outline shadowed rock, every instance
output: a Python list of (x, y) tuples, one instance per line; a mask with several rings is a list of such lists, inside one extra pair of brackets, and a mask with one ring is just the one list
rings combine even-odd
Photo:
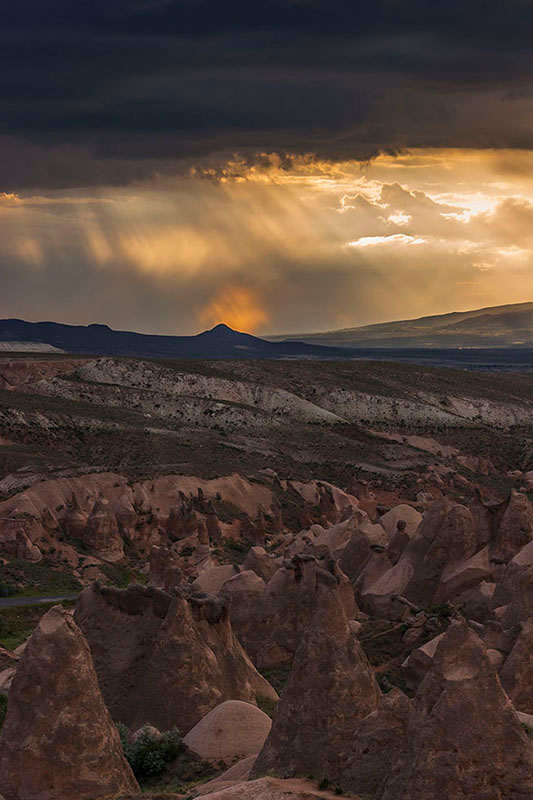
[(503, 686), (517, 710), (533, 715), (533, 615), (523, 625), (520, 633), (500, 672), (500, 679)]
[(209, 711), (223, 701), (233, 699), (255, 703), (257, 694), (277, 701), (277, 695), (270, 685), (254, 668), (232, 631), (226, 606), (219, 600), (205, 595), (188, 599), (181, 595), (174, 597), (152, 587), (133, 586), (126, 590), (108, 589), (96, 584), (82, 592), (76, 609), (75, 617), (90, 645), (101, 689), (114, 718), (126, 723), (132, 730), (149, 723), (163, 731), (176, 726), (185, 734)]
[[(407, 721), (406, 730), (407, 749), (401, 754), (372, 800), (468, 800), (526, 800), (533, 791), (533, 748), (486, 654), (482, 642), (463, 620), (452, 624), (440, 641), (430, 669), (420, 685)], [(346, 788), (360, 792), (357, 775), (353, 774)]]
[(491, 550), (492, 554), (501, 557), (507, 561), (514, 557), (519, 551), (533, 539), (533, 507), (526, 494), (513, 491), (504, 506), (505, 510), (501, 519), (497, 533), (493, 540)]
[(253, 767), (252, 777), (273, 773), (281, 776), (312, 775), (338, 779), (360, 721), (378, 707), (380, 692), (372, 670), (360, 645), (347, 620), (335, 588), (335, 577), (323, 572), (319, 577), (319, 587), (316, 611), (296, 653), (289, 679), (275, 713), (271, 732)]
[[(305, 631), (315, 611), (321, 575), (328, 574), (313, 556), (294, 556), (277, 571), (261, 593), (257, 595), (254, 603), (246, 605), (232, 605), (230, 612), (234, 630), (246, 651), (259, 668), (270, 668), (291, 661)], [(348, 616), (352, 617), (356, 610), (352, 587), (346, 576), (333, 564), (335, 576), (329, 590), (337, 595)]]
[(6, 800), (80, 800), (138, 791), (136, 780), (123, 756), (119, 736), (106, 707), (98, 685), (87, 642), (69, 613), (57, 605), (43, 617), (30, 639), (20, 661), (10, 692), (7, 713), (0, 739), (0, 770), (2, 790)]

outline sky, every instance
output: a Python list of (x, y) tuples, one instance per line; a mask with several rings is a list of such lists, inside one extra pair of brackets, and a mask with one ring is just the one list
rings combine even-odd
[(533, 5), (529, 0), (453, 0), (444, 4), (415, 0), (265, 0), (261, 3), (219, 0), (3, 0), (0, 20), (0, 316), (81, 324), (108, 323), (112, 328), (171, 334), (192, 334), (221, 322), (258, 334), (325, 330), (533, 299), (533, 65), (532, 61)]

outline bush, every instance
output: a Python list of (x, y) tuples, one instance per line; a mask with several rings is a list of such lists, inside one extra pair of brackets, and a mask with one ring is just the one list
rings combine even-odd
[(179, 732), (177, 728), (164, 733), (159, 738), (152, 735), (145, 727), (135, 741), (131, 741), (127, 727), (119, 723), (118, 728), (124, 755), (135, 775), (140, 780), (156, 776), (165, 771), (167, 764), (174, 760), (184, 748)]

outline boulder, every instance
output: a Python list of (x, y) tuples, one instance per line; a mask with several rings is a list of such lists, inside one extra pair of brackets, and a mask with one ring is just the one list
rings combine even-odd
[(242, 701), (230, 700), (220, 704), (210, 711), (183, 739), (188, 748), (205, 760), (217, 762), (221, 760), (229, 763), (235, 759), (256, 755), (262, 748), (271, 728), (271, 719), (265, 713), (255, 706)]
[(366, 520), (356, 528), (342, 551), (339, 561), (339, 565), (342, 570), (352, 581), (356, 580), (367, 559), (376, 552), (375, 548), (382, 552), (386, 549), (389, 541), (388, 536), (384, 528), (379, 524), (374, 524)]
[(81, 800), (140, 791), (139, 787), (123, 755), (119, 737), (99, 689), (88, 645), (69, 612), (56, 605), (43, 616), (30, 639), (21, 659), (10, 691), (6, 716), (0, 736), (0, 773), (2, 777), (2, 791), (7, 800)]
[(422, 646), (413, 650), (402, 665), (402, 670), (406, 684), (412, 690), (416, 689), (432, 665), (433, 661), (438, 645), (444, 634), (440, 634)]
[[(338, 559), (343, 551), (346, 545), (358, 527), (366, 524), (372, 527), (365, 513), (358, 508), (352, 508), (347, 518), (323, 530), (316, 537), (313, 542), (313, 551), (318, 553), (322, 552), (326, 555)], [(320, 529), (320, 526), (312, 526)]]
[(252, 776), (275, 774), (286, 777), (309, 774), (334, 780), (339, 777), (360, 720), (377, 708), (380, 696), (380, 691), (373, 672), (359, 643), (349, 624), (339, 599), (334, 576), (323, 572), (318, 578), (319, 584), (316, 610), (296, 652), (289, 678), (275, 713), (271, 731), (252, 769)]
[(253, 570), (245, 570), (232, 577), (224, 583), (219, 593), (220, 597), (226, 602), (229, 608), (231, 621), (237, 630), (240, 624), (245, 623), (249, 615), (249, 609), (256, 606), (264, 592), (266, 584)]
[(492, 569), (489, 559), (489, 547), (487, 546), (464, 561), (451, 565), (442, 572), (434, 598), (434, 602), (438, 604), (453, 600), (457, 596), (482, 582), (489, 582), (492, 576)]
[(16, 667), (9, 667), (1, 671), (0, 672), (0, 695), (7, 695), (10, 691), (13, 679), (16, 673)]
[(251, 769), (256, 759), (256, 755), (252, 755), (240, 760), (215, 778), (208, 782), (195, 787), (196, 797), (204, 795), (230, 787), (248, 780)]
[(211, 793), (204, 795), (205, 800), (335, 800), (335, 794), (326, 790), (318, 790), (316, 783), (308, 780), (301, 779), (283, 780), (269, 777), (247, 782), (238, 783), (232, 786), (218, 790), (216, 789)]
[(411, 506), (407, 504), (400, 504), (393, 507), (380, 518), (379, 522), (388, 534), (389, 540), (392, 540), (398, 528), (398, 522), (401, 520), (405, 522), (405, 532), (410, 539), (418, 528), (423, 518), (421, 513)]
[(467, 619), (476, 621), (480, 623), (484, 623), (490, 615), (490, 602), (497, 583), (482, 581), (472, 589), (462, 594), (454, 600), (457, 605), (463, 605), (463, 614)]
[(194, 581), (192, 585), (193, 589), (197, 591), (212, 595), (217, 595), (225, 582), (239, 573), (239, 568), (232, 564), (227, 564), (213, 567), (200, 573), (200, 574)]
[(136, 585), (124, 590), (105, 588), (96, 583), (81, 594), (75, 610), (75, 617), (90, 645), (101, 689), (114, 719), (122, 721), (134, 730), (148, 723), (163, 731), (176, 727), (185, 734), (212, 709), (225, 700), (242, 700), (255, 703), (258, 695), (277, 701), (277, 695), (270, 685), (254, 668), (232, 631), (227, 608), (222, 601), (206, 595), (187, 598), (180, 593), (173, 597), (158, 589)]
[(267, 583), (273, 576), (282, 563), (282, 558), (272, 555), (267, 553), (263, 547), (251, 547), (242, 565), (243, 570), (252, 570)]
[(369, 613), (386, 616), (395, 614), (390, 604), (394, 594), (400, 594), (414, 604), (427, 608), (432, 605), (441, 576), (446, 569), (452, 575), (454, 569), (474, 555), (477, 547), (477, 536), (472, 512), (464, 506), (442, 499), (432, 503), (419, 527), (410, 540), (397, 563), (387, 572), (379, 577), (375, 583), (365, 587), (361, 597), (362, 608)]

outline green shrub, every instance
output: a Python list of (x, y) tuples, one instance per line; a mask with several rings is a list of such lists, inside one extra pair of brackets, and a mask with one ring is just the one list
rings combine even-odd
[(263, 695), (257, 694), (256, 696), (256, 700), (258, 708), (272, 718), (277, 705), (277, 701)]
[(0, 695), (0, 729), (1, 729), (6, 716), (7, 708), (7, 695)]
[(179, 732), (177, 728), (166, 732), (157, 737), (151, 735), (148, 729), (144, 728), (134, 742), (130, 740), (127, 727), (119, 723), (118, 728), (124, 755), (135, 775), (140, 780), (156, 776), (165, 771), (167, 765), (179, 755), (184, 748)]
[(114, 586), (122, 589), (126, 588), (130, 585), (132, 578), (132, 574), (130, 570), (126, 565), (114, 563), (115, 564), (101, 564), (100, 569)]

